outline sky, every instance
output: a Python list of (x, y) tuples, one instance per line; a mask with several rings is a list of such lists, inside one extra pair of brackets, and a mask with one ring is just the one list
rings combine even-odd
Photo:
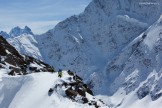
[(91, 1), (92, 0), (0, 0), (0, 31), (4, 31), (8, 32), (14, 27), (18, 26), (22, 28), (24, 28), (24, 26), (26, 26), (30, 27), (35, 34), (40, 34), (45, 32), (49, 30), (50, 29), (54, 28), (55, 25), (61, 21), (73, 15), (77, 15), (82, 12), (83, 12), (85, 8)]

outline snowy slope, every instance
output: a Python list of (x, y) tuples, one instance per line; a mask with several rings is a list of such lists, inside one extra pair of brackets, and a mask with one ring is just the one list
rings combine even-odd
[(35, 58), (41, 60), (43, 59), (39, 49), (38, 46), (38, 44), (33, 35), (27, 34), (23, 34), (14, 38), (8, 38), (7, 40), (10, 44), (16, 48), (16, 50), (22, 54), (24, 54)]
[(0, 35), (1, 35), (13, 46), (14, 46), (19, 53), (30, 56), (31, 57), (33, 57), (40, 60), (44, 60), (43, 59), (38, 47), (38, 42), (35, 40), (34, 35), (30, 28), (27, 26), (26, 25), (23, 29), (17, 26), (18, 27), (15, 27), (12, 29), (11, 30), (9, 34), (8, 34), (5, 32), (1, 31)]
[[(66, 80), (69, 76), (66, 72), (65, 70), (63, 73), (63, 77), (60, 79), (57, 75), (57, 73), (53, 73), (53, 74), (46, 72), (48, 73), (37, 73), (24, 76), (15, 76), (13, 77), (3, 74), (0, 75), (0, 90), (1, 88), (0, 95), (0, 107), (3, 108), (54, 108), (54, 107), (58, 108), (62, 108), (66, 106), (68, 108), (96, 108), (93, 106), (89, 106), (88, 104), (84, 104), (76, 102), (72, 102), (69, 98), (66, 97), (64, 91), (60, 89), (57, 91), (55, 91), (51, 94), (53, 95), (48, 95), (48, 92), (49, 88), (53, 87), (59, 82), (62, 80)], [(102, 108), (108, 108), (108, 106), (104, 106), (103, 104)], [(89, 95), (88, 97), (89, 99), (93, 98), (93, 97)], [(4, 70), (0, 70), (1, 73)]]
[(157, 99), (159, 100), (154, 101), (153, 102), (150, 96), (146, 96), (145, 98), (139, 100), (139, 99), (136, 94), (136, 92), (131, 92), (130, 94), (126, 95), (125, 96), (125, 91), (124, 93), (123, 89), (120, 89), (120, 90), (116, 92), (113, 96), (110, 97), (101, 95), (96, 96), (96, 98), (101, 98), (105, 103), (109, 104), (110, 108), (161, 108), (162, 105), (161, 100), (162, 102), (162, 98)]

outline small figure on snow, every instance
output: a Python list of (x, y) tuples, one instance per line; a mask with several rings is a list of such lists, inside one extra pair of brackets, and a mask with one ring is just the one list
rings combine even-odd
[(51, 68), (51, 72), (55, 72), (55, 70), (53, 66)]
[(58, 77), (60, 77), (61, 79), (62, 75), (62, 70), (60, 68), (58, 72)]

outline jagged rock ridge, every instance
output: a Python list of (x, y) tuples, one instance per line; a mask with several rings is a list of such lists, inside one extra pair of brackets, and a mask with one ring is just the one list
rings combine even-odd
[(23, 29), (18, 26), (13, 28), (12, 28), (10, 32), (9, 33), (9, 34), (4, 31), (0, 31), (0, 35), (4, 37), (5, 39), (12, 38), (23, 35), (34, 35), (30, 28), (27, 26), (26, 25)]

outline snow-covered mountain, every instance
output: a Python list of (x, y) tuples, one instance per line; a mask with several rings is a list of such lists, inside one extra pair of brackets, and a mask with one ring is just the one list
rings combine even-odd
[[(121, 74), (116, 78), (114, 83), (111, 84), (112, 90), (116, 91), (119, 87), (120, 86), (125, 88), (127, 94), (135, 90), (137, 90), (138, 97), (141, 99), (149, 94), (151, 96), (152, 100), (155, 100), (159, 98), (162, 94), (161, 89), (162, 91), (162, 85), (161, 87), (162, 81), (162, 70), (161, 72), (162, 66), (161, 56), (162, 50), (162, 42), (161, 44), (162, 36), (162, 15), (161, 18), (146, 31), (145, 34), (140, 35), (133, 44), (123, 51), (121, 55), (117, 59), (113, 61), (113, 66), (111, 67), (115, 67), (117, 68), (113, 70), (118, 70), (118, 66), (120, 66), (121, 65), (119, 61), (122, 60), (126, 61), (122, 58), (127, 58), (123, 56), (127, 55), (130, 51), (129, 47), (130, 48), (136, 47), (125, 63), (125, 65), (123, 66)], [(111, 72), (110, 70), (106, 72)], [(112, 75), (108, 76), (111, 77), (111, 76)], [(120, 83), (119, 81), (120, 79)]]
[(0, 34), (2, 36), (6, 39), (10, 38), (10, 35), (3, 31), (1, 31)]
[(9, 34), (4, 31), (1, 31), (0, 33), (1, 37), (2, 35), (5, 39), (12, 38), (23, 35), (34, 35), (30, 28), (27, 26), (23, 27), (25, 28), (23, 29), (18, 26), (13, 28), (12, 28), (10, 32), (9, 33)]
[(18, 27), (16, 27), (12, 29), (11, 30), (9, 33), (10, 36), (13, 37), (19, 36), (23, 34), (26, 35), (33, 35), (32, 31), (31, 30), (28, 26), (25, 26), (24, 29), (21, 29), (21, 28), (17, 26)]
[(33, 35), (27, 34), (29, 35), (23, 34), (14, 38), (8, 38), (7, 41), (13, 46), (18, 50), (16, 51), (18, 51), (22, 54), (23, 54), (33, 57), (42, 61), (43, 60), (42, 56), (38, 47), (38, 43), (35, 39)]
[[(34, 57), (42, 60), (47, 63), (54, 66), (57, 69), (61, 68), (66, 70), (69, 69), (78, 73), (92, 89), (95, 94), (102, 94), (111, 96), (113, 97), (106, 97), (105, 101), (109, 101), (110, 106), (122, 108), (143, 107), (138, 104), (144, 104), (149, 101), (150, 105), (146, 108), (151, 108), (156, 102), (156, 106), (160, 108), (161, 92), (162, 75), (161, 70), (162, 66), (161, 60), (162, 16), (161, 18), (162, 10), (162, 0), (112, 0), (114, 1), (106, 0), (92, 0), (84, 12), (79, 15), (70, 17), (56, 25), (56, 27), (41, 35), (35, 35), (29, 38), (26, 36), (20, 36), (13, 39), (8, 39), (8, 42), (14, 46), (21, 53), (29, 55)], [(27, 42), (24, 42), (24, 37)], [(37, 49), (32, 51), (31, 49)]]
[[(38, 47), (40, 53), (38, 58), (42, 58), (44, 62), (51, 64), (57, 68), (68, 69), (75, 71), (85, 79), (91, 83), (91, 85), (95, 85), (94, 90), (99, 93), (101, 92), (98, 90), (99, 86), (103, 86), (108, 83), (110, 79), (107, 78), (107, 68), (111, 68), (108, 64), (114, 60), (122, 51), (126, 46), (141, 34), (149, 27), (160, 17), (162, 10), (161, 6), (162, 2), (161, 0), (155, 0), (157, 1), (150, 0), (147, 2), (154, 3), (160, 3), (156, 5), (141, 5), (145, 1), (139, 0), (134, 1), (132, 0), (124, 0), (126, 1), (118, 0), (111, 1), (105, 0), (93, 0), (85, 10), (84, 12), (77, 16), (73, 16), (58, 24), (55, 28), (50, 30), (46, 33), (41, 35), (35, 36), (34, 37), (37, 42), (29, 44), (22, 46), (34, 46)], [(21, 39), (17, 39), (16, 38), (15, 42), (9, 42), (17, 48), (17, 44), (15, 45), (12, 43), (19, 43), (16, 41)], [(32, 55), (34, 50), (31, 52), (25, 50), (26, 54)], [(24, 54), (23, 48), (19, 47), (17, 49)], [(99, 82), (94, 84), (92, 79), (95, 79)], [(112, 82), (114, 80), (116, 75), (114, 75), (114, 79), (111, 78)], [(105, 93), (107, 94), (107, 89), (105, 89)], [(35, 53), (39, 52), (36, 49)], [(21, 44), (25, 43), (20, 41)]]
[(12, 28), (9, 34), (5, 33), (7, 32), (1, 31), (0, 34), (2, 36), (10, 42), (10, 44), (16, 48), (16, 50), (22, 54), (29, 55), (27, 56), (33, 57), (37, 59), (41, 60), (43, 59), (38, 47), (38, 44), (34, 37), (33, 37), (34, 35), (30, 28), (27, 26), (24, 27), (24, 29), (21, 28), (17, 26), (18, 27), (14, 27), (13, 30)]

